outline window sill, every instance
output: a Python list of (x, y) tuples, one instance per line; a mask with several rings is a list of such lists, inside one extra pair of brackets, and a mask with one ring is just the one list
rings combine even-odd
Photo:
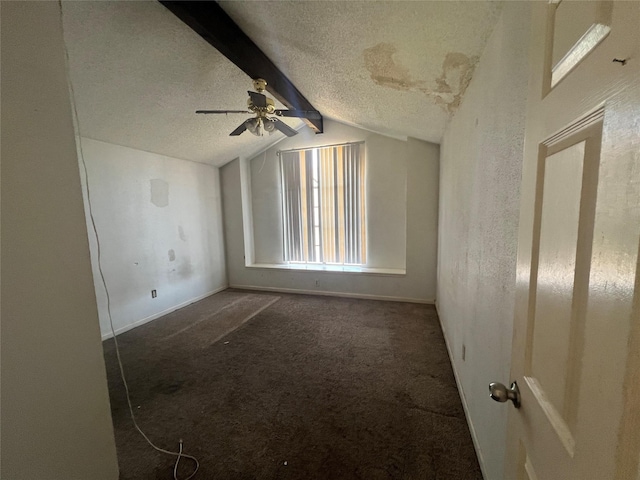
[(247, 268), (268, 269), (302, 271), (321, 272), (336, 273), (344, 273), (374, 275), (406, 275), (406, 269), (377, 268), (354, 266), (332, 265), (293, 264), (278, 264), (257, 263), (245, 266)]

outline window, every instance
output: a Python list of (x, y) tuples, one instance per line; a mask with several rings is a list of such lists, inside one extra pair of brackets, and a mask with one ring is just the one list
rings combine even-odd
[(291, 263), (311, 263), (345, 265), (362, 265), (366, 263), (366, 228), (364, 178), (364, 158), (362, 145), (358, 143), (281, 152), (281, 168), (283, 201), (284, 261)]

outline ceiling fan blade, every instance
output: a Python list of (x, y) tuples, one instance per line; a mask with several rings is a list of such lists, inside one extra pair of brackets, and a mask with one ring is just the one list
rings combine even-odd
[(286, 136), (291, 137), (298, 134), (298, 132), (290, 127), (288, 125), (281, 121), (275, 118), (271, 118), (270, 120), (272, 121), (277, 129), (286, 135)]
[(239, 126), (236, 129), (230, 133), (230, 136), (238, 136), (244, 132), (246, 129), (247, 131), (246, 123), (244, 122)]
[(319, 111), (314, 111), (290, 110), (275, 110), (274, 114), (278, 116), (289, 117), (305, 118), (310, 119), (321, 119), (322, 117)]
[(201, 114), (227, 114), (231, 113), (248, 114), (254, 113), (247, 110), (198, 110), (194, 113)]
[(267, 108), (267, 103), (266, 96), (260, 93), (249, 91), (248, 92), (248, 93), (251, 99), (251, 101), (255, 107), (263, 108)]

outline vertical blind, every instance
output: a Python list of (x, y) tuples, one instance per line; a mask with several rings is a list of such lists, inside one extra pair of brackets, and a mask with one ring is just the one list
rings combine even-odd
[(300, 263), (352, 264), (366, 264), (366, 235), (364, 177), (364, 158), (360, 144), (348, 144), (281, 153), (281, 166), (283, 201), (284, 253), (285, 261)]

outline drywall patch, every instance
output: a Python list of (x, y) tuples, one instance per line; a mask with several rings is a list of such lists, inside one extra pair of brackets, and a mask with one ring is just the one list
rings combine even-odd
[(172, 249), (171, 248), (168, 252), (169, 261), (171, 262), (175, 261), (176, 256), (175, 255), (175, 251)]
[(178, 228), (179, 237), (181, 240), (186, 242), (187, 240), (187, 239), (186, 235), (182, 226), (180, 225)]
[(169, 184), (165, 181), (161, 179), (150, 179), (150, 198), (152, 203), (158, 207), (165, 207), (169, 205)]
[(187, 279), (193, 276), (194, 272), (194, 268), (191, 262), (189, 257), (184, 258), (181, 256), (182, 261), (178, 263), (177, 273), (182, 279)]
[(412, 78), (408, 68), (398, 63), (393, 57), (397, 52), (397, 48), (391, 43), (380, 43), (363, 51), (364, 63), (374, 82), (381, 86), (402, 91), (419, 91), (425, 94), (448, 113), (453, 113), (459, 106), (463, 95), (470, 82), (478, 60), (476, 56), (470, 57), (460, 52), (451, 52), (446, 55), (442, 65), (442, 73), (435, 80), (435, 87), (430, 86), (426, 81), (418, 80)]

